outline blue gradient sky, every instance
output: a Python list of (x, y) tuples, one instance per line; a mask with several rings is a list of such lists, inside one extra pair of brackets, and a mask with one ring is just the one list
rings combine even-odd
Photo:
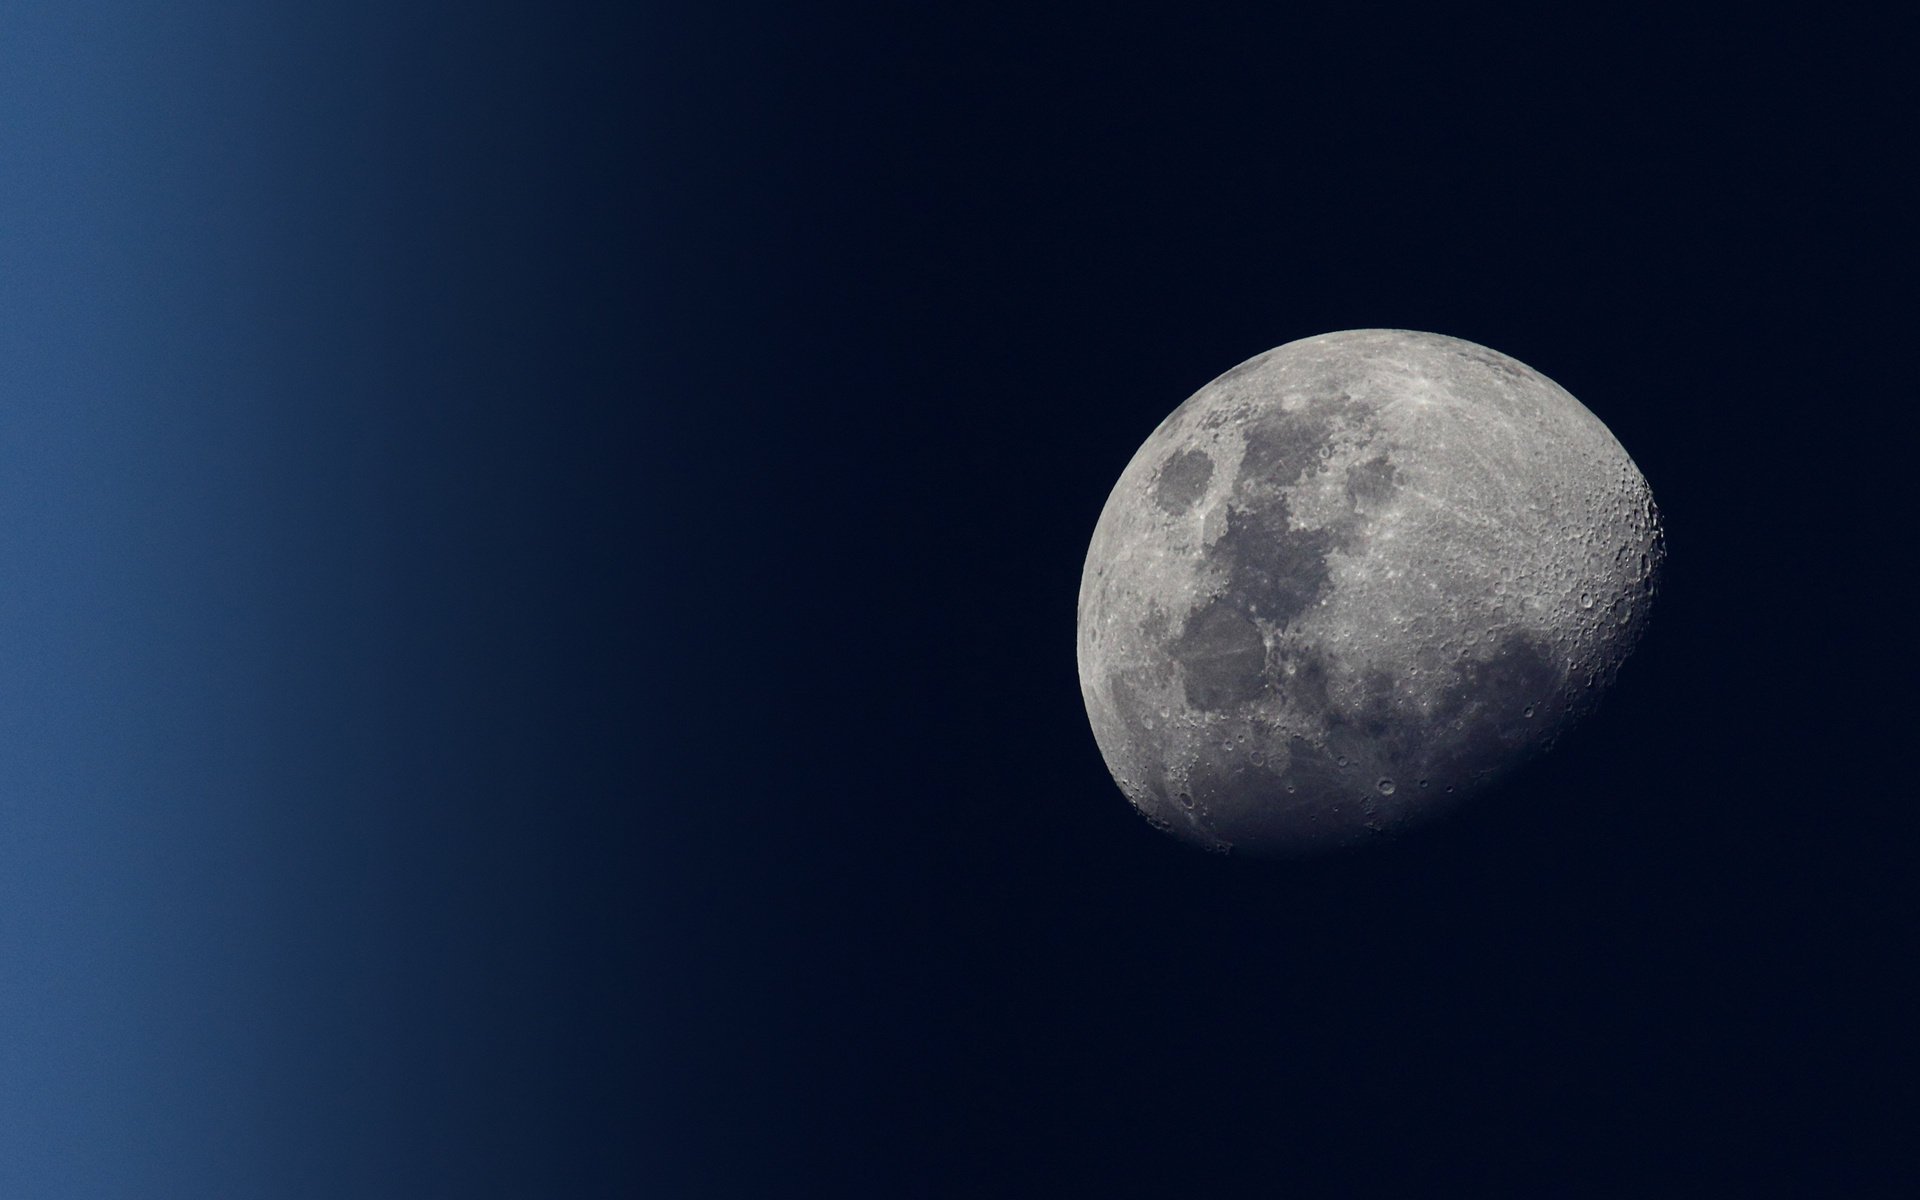
[(549, 1186), (567, 1173), (552, 1151), (557, 1079), (582, 1080), (559, 1031), (577, 997), (546, 921), (582, 899), (561, 880), (546, 827), (601, 786), (578, 779), (582, 678), (576, 667), (581, 579), (617, 580), (639, 541), (603, 554), (582, 531), (597, 467), (563, 457), (621, 432), (592, 416), (555, 418), (588, 383), (564, 364), (584, 352), (552, 284), (577, 254), (553, 205), (553, 111), (542, 107), (543, 24), (466, 6), (61, 3), (10, 5), (0, 21), (0, 521), (7, 581), (0, 610), (0, 1193), (8, 1196), (421, 1195)]
[(288, 187), (271, 141), (272, 30), (246, 27), (245, 6), (35, 4), (12, 6), (0, 23), (0, 278), (0, 480), (9, 584), (3, 594), (5, 754), (0, 755), (0, 1029), (0, 1190), (20, 1197), (258, 1192), (267, 1177), (261, 1138), (276, 1108), (275, 1052), (292, 1034), (279, 1017), (291, 979), (266, 967), (288, 934), (278, 917), (290, 845), (284, 807), (313, 797), (309, 780), (288, 788), (272, 680), (308, 654), (285, 649), (299, 553), (286, 536), (287, 469), (308, 470), (285, 375), (302, 351), (298, 325), (317, 310), (310, 293), (285, 277), (289, 235), (272, 201)]

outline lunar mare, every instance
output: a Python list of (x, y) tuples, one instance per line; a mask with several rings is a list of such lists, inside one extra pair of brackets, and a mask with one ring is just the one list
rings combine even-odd
[(1081, 581), (1077, 665), (1097, 745), (1125, 796), (1152, 825), (1211, 850), (1283, 855), (1351, 844), (1442, 814), (1540, 751), (1594, 706), (1643, 632), (1665, 554), (1660, 519), (1642, 474), (1601, 421), (1553, 381), (1508, 356), (1457, 338), (1399, 330), (1354, 330), (1298, 340), (1247, 360), (1203, 387), (1158, 425), (1124, 470), (1096, 525)]

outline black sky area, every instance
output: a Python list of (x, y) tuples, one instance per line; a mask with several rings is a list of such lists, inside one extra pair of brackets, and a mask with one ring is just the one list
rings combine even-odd
[[(26, 6), (9, 54), (6, 217), (12, 607), (6, 918), (1, 1194), (454, 1197), (1869, 1195), (1913, 1185), (1914, 785), (1872, 760), (1903, 740), (1910, 617), (1903, 429), (1913, 397), (1912, 86), (1891, 27), (1849, 15), (1259, 6), (221, 4)], [(1194, 853), (1133, 815), (1095, 748), (1075, 678), (1074, 606), (1089, 535), (1118, 473), (1158, 421), (1215, 374), (1284, 341), (1357, 326), (1425, 329), (1490, 345), (1559, 381), (1607, 424), (1645, 474), (1666, 517), (1670, 564), (1648, 635), (1599, 714), (1488, 802), (1445, 825), (1363, 853), (1278, 865)]]

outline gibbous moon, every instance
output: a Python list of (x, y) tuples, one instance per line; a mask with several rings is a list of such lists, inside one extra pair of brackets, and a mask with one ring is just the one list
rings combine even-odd
[(1078, 602), (1078, 673), (1095, 740), (1124, 795), (1153, 826), (1211, 850), (1281, 856), (1352, 844), (1444, 813), (1542, 749), (1594, 706), (1643, 632), (1665, 552), (1659, 517), (1644, 477), (1603, 423), (1556, 383), (1512, 358), (1458, 338), (1400, 330), (1354, 330), (1297, 340), (1248, 360), (1205, 385), (1155, 428), (1125, 469), (1101, 512), (1084, 567)]

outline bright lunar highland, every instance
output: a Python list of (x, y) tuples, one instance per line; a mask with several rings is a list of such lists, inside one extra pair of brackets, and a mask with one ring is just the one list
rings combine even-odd
[(1645, 478), (1602, 422), (1551, 379), (1496, 351), (1448, 336), (1397, 330), (1355, 330), (1302, 339), (1254, 357), (1208, 383), (1160, 423), (1128, 464), (1101, 512), (1084, 567), (1078, 606), (1078, 675), (1096, 741), (1122, 792), (1152, 825), (1211, 850), (1283, 856), (1361, 842), (1445, 812), (1546, 747), (1596, 703), (1642, 634), (1663, 561), (1661, 523)]

